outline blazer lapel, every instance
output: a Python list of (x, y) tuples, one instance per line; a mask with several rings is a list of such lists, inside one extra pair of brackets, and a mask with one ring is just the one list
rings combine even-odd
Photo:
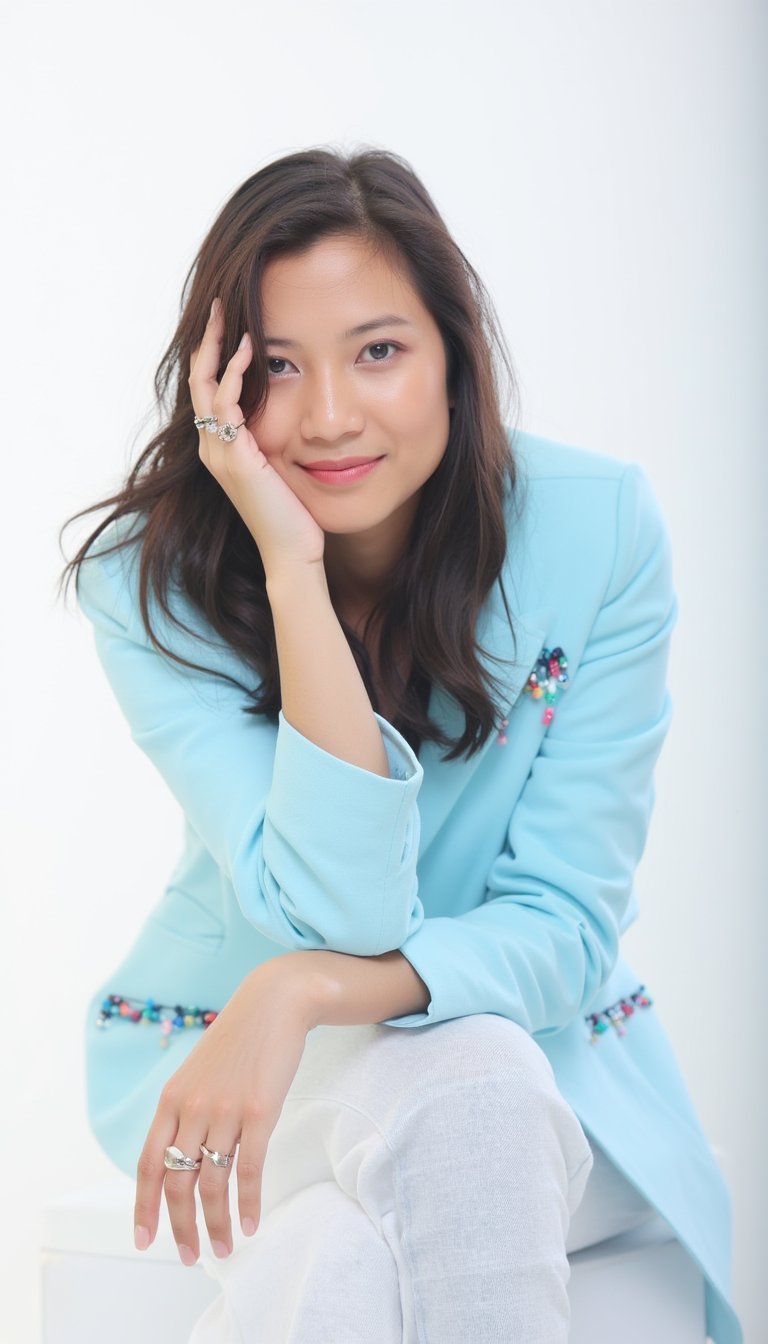
[[(477, 625), (478, 640), (484, 652), (478, 655), (484, 667), (504, 683), (504, 692), (496, 698), (499, 726), (502, 718), (509, 718), (545, 642), (545, 633), (537, 613), (513, 616), (516, 646), (508, 618), (494, 586), (489, 602), (481, 610)], [(423, 742), (419, 757), (425, 772), (418, 798), (421, 828), (420, 851), (425, 851), (488, 752), (498, 745), (498, 733), (494, 732), (472, 757), (445, 762), (441, 759), (444, 749), (434, 742)], [(457, 703), (439, 687), (432, 687), (428, 712), (452, 736), (458, 736), (464, 728), (464, 716)], [(494, 658), (504, 659), (505, 663), (495, 663)], [(506, 750), (514, 749), (511, 740)]]

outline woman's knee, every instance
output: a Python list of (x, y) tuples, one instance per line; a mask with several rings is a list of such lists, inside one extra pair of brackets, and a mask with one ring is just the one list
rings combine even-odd
[(547, 1057), (528, 1033), (517, 1024), (496, 1014), (476, 1014), (419, 1027), (399, 1028), (381, 1024), (363, 1026), (320, 1028), (310, 1033), (296, 1086), (303, 1095), (333, 1091), (365, 1106), (367, 1098), (375, 1104), (380, 1099), (407, 1107), (410, 1096), (417, 1100), (461, 1082), (478, 1084), (497, 1075), (503, 1078), (515, 1077), (522, 1086), (528, 1080), (533, 1087), (555, 1088), (554, 1076)]
[(415, 1121), (444, 1133), (451, 1128), (481, 1140), (482, 1134), (498, 1134), (500, 1141), (521, 1140), (525, 1132), (534, 1140), (547, 1129), (555, 1130), (567, 1149), (568, 1163), (576, 1166), (589, 1157), (589, 1148), (578, 1120), (559, 1092), (549, 1060), (531, 1036), (520, 1025), (495, 1014), (478, 1014), (408, 1031), (409, 1041), (392, 1042), (391, 1037), (407, 1035), (405, 1029), (384, 1028), (389, 1034), (387, 1044), (400, 1054), (397, 1075), (403, 1086), (392, 1088), (388, 1094), (390, 1132), (395, 1132), (404, 1124)]
[(332, 1098), (357, 1114), (367, 1115), (385, 1141), (394, 1145), (428, 1138), (439, 1149), (448, 1143), (456, 1150), (468, 1144), (485, 1148), (488, 1164), (494, 1165), (494, 1148), (531, 1148), (553, 1137), (563, 1149), (569, 1172), (589, 1158), (589, 1149), (578, 1120), (559, 1092), (550, 1063), (540, 1047), (521, 1026), (497, 1014), (476, 1014), (416, 1028), (398, 1028), (382, 1024), (325, 1030), (315, 1036), (297, 1084), (302, 1095)]
[(437, 1093), (460, 1086), (482, 1086), (495, 1080), (515, 1086), (516, 1091), (557, 1091), (554, 1075), (547, 1057), (528, 1033), (516, 1023), (495, 1014), (476, 1014), (421, 1028), (410, 1029), (386, 1028), (389, 1033), (397, 1033), (397, 1037), (409, 1036), (406, 1042), (388, 1040), (397, 1054), (399, 1048), (402, 1078), (411, 1082), (415, 1096), (421, 1100), (427, 1092)]

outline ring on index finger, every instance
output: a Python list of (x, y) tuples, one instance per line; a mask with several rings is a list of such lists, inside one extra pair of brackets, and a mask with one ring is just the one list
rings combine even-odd
[(167, 1169), (177, 1171), (196, 1170), (200, 1168), (202, 1161), (186, 1154), (176, 1146), (170, 1146), (165, 1149), (164, 1160), (164, 1164)]
[(208, 1148), (205, 1144), (201, 1143), (200, 1148), (201, 1152), (213, 1162), (215, 1166), (227, 1168), (234, 1154), (230, 1153), (225, 1154)]
[(216, 427), (218, 423), (217, 417), (214, 415), (200, 417), (196, 415), (194, 418), (194, 424), (197, 429), (203, 429), (210, 432), (216, 432)]

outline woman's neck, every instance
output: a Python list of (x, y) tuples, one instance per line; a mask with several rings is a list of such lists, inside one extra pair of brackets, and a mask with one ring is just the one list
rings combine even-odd
[(327, 582), (336, 609), (355, 623), (365, 618), (386, 593), (393, 573), (406, 550), (417, 502), (415, 498), (409, 500), (395, 513), (378, 525), (365, 531), (352, 534), (326, 533), (324, 559)]

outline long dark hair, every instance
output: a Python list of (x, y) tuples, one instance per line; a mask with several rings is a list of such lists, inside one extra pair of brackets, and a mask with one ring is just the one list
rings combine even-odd
[[(431, 739), (447, 749), (446, 761), (476, 752), (494, 729), (497, 710), (489, 692), (500, 683), (480, 665), (475, 630), (479, 610), (501, 572), (507, 545), (505, 509), (514, 498), (518, 470), (502, 416), (502, 388), (517, 410), (517, 382), (489, 298), (480, 279), (450, 235), (429, 194), (406, 161), (389, 151), (365, 150), (346, 155), (320, 147), (282, 157), (248, 178), (227, 201), (206, 237), (184, 282), (178, 327), (153, 379), (162, 429), (144, 448), (119, 492), (71, 516), (60, 529), (97, 510), (114, 506), (61, 572), (65, 589), (101, 532), (122, 516), (137, 513), (140, 526), (104, 553), (141, 541), (139, 601), (143, 623), (155, 648), (180, 663), (205, 671), (160, 642), (150, 623), (149, 592), (173, 623), (188, 631), (167, 600), (171, 579), (259, 678), (254, 688), (231, 679), (248, 696), (245, 712), (265, 715), (276, 723), (281, 701), (274, 628), (259, 551), (236, 509), (201, 460), (187, 378), (191, 352), (200, 344), (214, 295), (222, 300), (225, 326), (220, 378), (245, 329), (251, 333), (254, 355), (245, 376), (240, 406), (246, 419), (263, 408), (268, 394), (268, 371), (260, 309), (260, 284), (265, 265), (276, 256), (300, 252), (328, 235), (357, 236), (384, 250), (410, 281), (439, 328), (446, 349), (448, 388), (453, 402), (447, 448), (437, 469), (423, 487), (408, 547), (360, 637), (339, 617), (374, 708), (379, 699), (364, 638), (379, 621), (381, 680), (399, 707), (394, 723), (412, 745)], [(428, 717), (428, 691), (433, 682), (455, 699), (465, 714), (465, 731), (452, 739)], [(413, 660), (407, 685), (397, 671), (394, 651), (404, 643)]]

